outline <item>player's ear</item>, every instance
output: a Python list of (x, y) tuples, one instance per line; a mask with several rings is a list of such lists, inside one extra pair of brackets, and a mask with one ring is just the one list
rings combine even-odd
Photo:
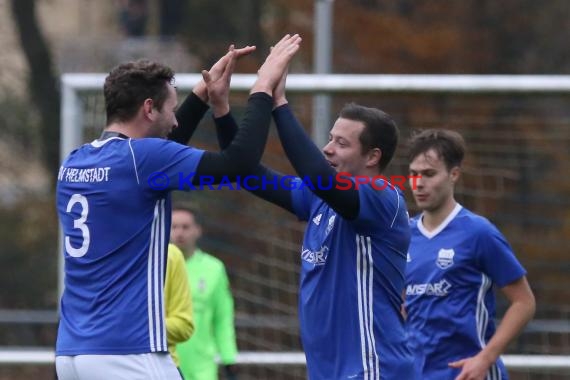
[(461, 168), (458, 166), (454, 166), (456, 167), (451, 168), (450, 172), (450, 176), (452, 181), (454, 184), (459, 180), (461, 173)]
[(156, 112), (152, 112), (154, 111), (154, 103), (152, 99), (148, 98), (144, 100), (142, 107), (145, 118), (150, 118), (148, 119), (154, 120), (155, 116), (156, 116)]
[(367, 154), (367, 159), (366, 166), (369, 167), (377, 167), (382, 156), (382, 152), (380, 148), (372, 148)]

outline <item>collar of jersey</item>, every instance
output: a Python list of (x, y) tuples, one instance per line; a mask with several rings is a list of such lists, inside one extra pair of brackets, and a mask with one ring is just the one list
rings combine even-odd
[(188, 260), (196, 260), (196, 261), (201, 259), (206, 253), (199, 248), (196, 248), (193, 253)]
[(91, 145), (96, 148), (102, 147), (104, 145), (108, 142), (114, 140), (125, 140), (124, 138), (120, 137), (111, 137), (104, 140), (95, 140), (91, 142)]
[(103, 131), (99, 139), (95, 140), (91, 143), (91, 145), (97, 148), (101, 147), (108, 142), (112, 140), (119, 139), (123, 140), (125, 139), (129, 139), (129, 137), (119, 132), (111, 131)]
[(431, 231), (428, 231), (424, 226), (422, 221), (423, 219), (423, 213), (418, 220), (417, 225), (418, 229), (426, 238), (431, 239), (437, 235), (447, 227), (447, 226), (455, 217), (461, 210), (463, 208), (458, 202), (455, 207), (452, 211), (442, 222), (438, 227)]

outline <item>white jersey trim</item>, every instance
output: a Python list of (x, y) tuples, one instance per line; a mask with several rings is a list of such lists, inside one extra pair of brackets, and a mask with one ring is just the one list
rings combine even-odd
[(417, 226), (419, 231), (423, 234), (426, 238), (431, 239), (437, 235), (446, 228), (449, 224), (457, 215), (463, 208), (458, 202), (455, 207), (452, 211), (436, 229), (429, 231), (425, 228), (422, 221), (423, 219), (423, 213), (418, 219)]
[[(93, 147), (98, 148), (99, 148), (105, 145), (109, 141), (118, 139), (119, 140), (125, 140), (125, 138), (119, 137), (110, 137), (110, 138), (103, 140), (95, 140), (90, 143)], [(131, 153), (132, 158), (137, 182), (140, 186), (140, 180), (138, 174), (138, 168), (137, 168), (135, 156), (133, 148), (131, 143), (132, 139), (128, 139), (129, 148)]]
[(133, 162), (135, 173), (135, 175), (137, 180), (137, 184), (141, 185), (140, 184), (140, 182), (138, 174), (138, 168), (137, 168), (135, 156), (133, 148), (132, 147), (131, 140), (130, 138), (128, 142)]
[(390, 226), (390, 228), (392, 228), (395, 222), (399, 211), (400, 205), (400, 197), (398, 192), (396, 191), (395, 191), (397, 199), (397, 208), (394, 217)]
[(114, 136), (116, 137), (111, 137), (107, 139), (101, 140), (95, 140), (91, 142), (91, 145), (96, 148), (99, 148), (103, 146), (108, 142), (115, 139), (124, 140), (124, 138)]
[(373, 275), (374, 271), (371, 244), (371, 238), (367, 236), (356, 235), (357, 255), (357, 282), (358, 290), (357, 294), (358, 300), (358, 306), (359, 324), (361, 344), (361, 355), (364, 372), (364, 380), (380, 380), (380, 370), (379, 359), (376, 350), (376, 346), (373, 327), (374, 323), (373, 304)]
[(157, 201), (154, 211), (154, 218), (152, 223), (147, 268), (147, 286), (148, 308), (149, 332), (149, 341), (151, 352), (162, 351), (166, 351), (167, 347), (164, 320), (164, 297), (163, 293), (165, 252), (164, 248), (165, 240), (165, 198)]
[(151, 227), (151, 233), (148, 256), (147, 269), (147, 304), (148, 320), (149, 324), (148, 328), (149, 334), (149, 344), (152, 353), (156, 350), (154, 336), (154, 320), (152, 310), (152, 303), (153, 299), (152, 294), (152, 277), (153, 279), (152, 272), (153, 249), (154, 247), (153, 242), (155, 238), (155, 225), (157, 218), (157, 206), (155, 205), (153, 221)]
[[(482, 274), (481, 281), (481, 285), (479, 289), (477, 300), (476, 315), (477, 333), (481, 349), (482, 349), (486, 346), (485, 335), (488, 326), (489, 318), (489, 314), (485, 302), (485, 296), (493, 284), (491, 280), (486, 274)], [(501, 380), (501, 375), (498, 367), (495, 362), (489, 369), (486, 376), (486, 380)]]

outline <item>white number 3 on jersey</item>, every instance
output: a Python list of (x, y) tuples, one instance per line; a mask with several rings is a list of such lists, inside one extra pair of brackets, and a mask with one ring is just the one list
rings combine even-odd
[(65, 249), (68, 254), (73, 257), (81, 257), (86, 254), (90, 243), (90, 231), (85, 223), (87, 219), (89, 208), (86, 196), (78, 194), (73, 194), (68, 203), (66, 211), (69, 213), (75, 204), (79, 203), (82, 207), (80, 218), (74, 220), (73, 228), (81, 230), (83, 241), (81, 247), (78, 248), (72, 247), (69, 236), (65, 236)]

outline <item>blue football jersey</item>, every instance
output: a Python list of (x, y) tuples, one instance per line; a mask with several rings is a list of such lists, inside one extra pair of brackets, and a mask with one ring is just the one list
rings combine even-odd
[[(406, 307), (408, 315), (410, 346), (415, 355), (415, 363), (422, 379), (430, 380), (453, 379), (460, 373), (459, 369), (449, 368), (448, 363), (473, 356), (483, 348), (495, 332), (495, 302), (493, 286), (503, 287), (524, 276), (525, 271), (514, 255), (511, 248), (501, 233), (488, 220), (465, 209), (458, 204), (453, 211), (436, 230), (429, 232), (423, 226), (420, 215), (410, 220), (412, 235), (408, 256), (406, 287)], [(507, 374), (503, 362), (499, 359), (490, 369), (486, 380), (507, 379)]]
[(403, 319), (400, 313), (405, 277), (406, 256), (410, 237), (407, 208), (402, 193), (396, 189), (375, 190), (370, 184), (359, 187), (360, 211), (356, 220), (346, 220), (298, 181), (296, 189), (292, 190), (293, 207), (299, 219), (307, 221), (301, 252), (302, 268), (300, 282), (299, 311), (302, 342), (307, 361), (309, 380), (354, 379), (378, 380), (391, 379), (415, 379), (411, 353), (407, 345), (407, 338)]
[(65, 287), (61, 301), (61, 313), (56, 348), (56, 355), (101, 354), (132, 354), (168, 351), (164, 321), (163, 288), (167, 246), (169, 239), (171, 219), (170, 191), (179, 186), (179, 174), (185, 176), (195, 171), (204, 151), (157, 138), (131, 139), (113, 137), (108, 139), (85, 144), (71, 153), (60, 167), (57, 184), (57, 208), (63, 232), (63, 246), (65, 261)]

